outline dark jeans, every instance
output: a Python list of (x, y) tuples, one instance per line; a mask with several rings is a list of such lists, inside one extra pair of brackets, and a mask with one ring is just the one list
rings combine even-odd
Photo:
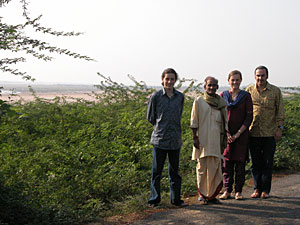
[(250, 137), (250, 152), (252, 164), (250, 169), (254, 182), (254, 189), (256, 189), (260, 192), (270, 193), (271, 188), (272, 176), (273, 162), (276, 145), (274, 137)]
[(169, 175), (170, 191), (171, 204), (178, 204), (182, 201), (180, 200), (181, 190), (181, 178), (178, 173), (179, 165), (179, 159), (180, 149), (176, 150), (165, 150), (154, 147), (153, 150), (153, 158), (152, 171), (150, 197), (148, 201), (149, 204), (156, 204), (161, 201), (160, 186), (160, 182), (163, 169), (167, 154), (169, 159), (168, 168)]
[(232, 187), (235, 182), (235, 193), (238, 192), (242, 192), (242, 189), (245, 182), (245, 162), (236, 161), (230, 160), (224, 160), (224, 168), (223, 172), (224, 178), (224, 184), (225, 190), (230, 193), (231, 193), (233, 189)]

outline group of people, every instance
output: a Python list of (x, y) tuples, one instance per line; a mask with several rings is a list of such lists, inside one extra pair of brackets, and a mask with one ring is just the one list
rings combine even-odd
[[(215, 77), (209, 76), (205, 78), (204, 83), (205, 92), (194, 100), (191, 115), (190, 127), (193, 134), (193, 143), (192, 160), (197, 160), (196, 170), (199, 199), (203, 204), (220, 202), (217, 197), (224, 185), (224, 192), (219, 198), (225, 200), (231, 197), (234, 185), (234, 198), (238, 200), (243, 199), (242, 192), (245, 181), (245, 166), (250, 154), (252, 164), (250, 168), (254, 182), (254, 191), (250, 198), (268, 198), (271, 188), (273, 160), (277, 142), (282, 136), (284, 113), (282, 95), (280, 89), (268, 82), (268, 69), (264, 66), (258, 66), (254, 72), (256, 83), (248, 87), (245, 91), (240, 89), (242, 78), (241, 72), (237, 70), (232, 71), (227, 78), (231, 89), (217, 95), (218, 81)], [(162, 172), (167, 155), (168, 157), (168, 166), (171, 204), (181, 207), (187, 205), (181, 198), (181, 178), (178, 173), (180, 149), (182, 144), (181, 133), (181, 119), (184, 102), (184, 94), (173, 88), (179, 76), (174, 69), (168, 68), (162, 72), (162, 89), (152, 94), (148, 103), (147, 118), (154, 128), (151, 137), (151, 143), (153, 147), (153, 158), (150, 196), (148, 203), (151, 208), (156, 206), (161, 202), (160, 183)]]

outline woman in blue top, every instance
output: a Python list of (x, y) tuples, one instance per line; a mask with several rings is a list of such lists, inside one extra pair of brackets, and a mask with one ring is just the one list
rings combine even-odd
[(243, 198), (241, 192), (242, 194), (242, 189), (245, 182), (245, 164), (248, 157), (248, 149), (249, 129), (248, 129), (251, 124), (253, 117), (253, 108), (251, 96), (247, 91), (240, 90), (240, 85), (242, 81), (242, 75), (240, 71), (235, 70), (230, 73), (228, 77), (228, 81), (231, 89), (220, 94), (225, 100), (227, 104), (228, 118), (228, 140), (227, 145), (224, 151), (224, 185), (225, 191), (220, 197), (220, 199), (225, 199), (229, 198), (233, 189), (233, 183), (235, 183), (235, 199), (239, 200)]

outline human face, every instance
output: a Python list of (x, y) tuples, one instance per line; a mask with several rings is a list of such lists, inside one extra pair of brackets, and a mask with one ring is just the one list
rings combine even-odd
[(172, 90), (174, 87), (175, 82), (176, 84), (176, 78), (175, 74), (171, 73), (167, 73), (162, 79), (162, 83), (164, 88), (170, 90)]
[(265, 87), (267, 82), (268, 77), (265, 69), (257, 69), (255, 72), (255, 77), (256, 83), (258, 87)]
[(242, 80), (241, 79), (241, 78), (239, 74), (235, 74), (231, 76), (230, 77), (228, 81), (228, 82), (231, 88), (231, 90), (239, 90), (240, 85)]
[(210, 95), (214, 95), (216, 92), (218, 88), (218, 85), (216, 81), (211, 79), (207, 80), (207, 81), (205, 85), (205, 89), (207, 93), (208, 94)]

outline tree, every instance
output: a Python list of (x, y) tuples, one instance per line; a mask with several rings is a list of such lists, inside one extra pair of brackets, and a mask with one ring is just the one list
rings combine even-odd
[[(64, 48), (55, 47), (48, 43), (42, 40), (38, 40), (26, 35), (25, 29), (29, 28), (33, 28), (35, 32), (39, 32), (45, 34), (49, 34), (55, 36), (77, 36), (83, 34), (79, 32), (72, 32), (56, 31), (51, 28), (43, 27), (39, 22), (41, 15), (34, 19), (30, 18), (27, 7), (28, 5), (28, 0), (20, 0), (23, 10), (24, 23), (22, 24), (13, 25), (2, 22), (3, 19), (0, 15), (0, 50), (5, 51), (9, 51), (15, 53), (22, 52), (30, 55), (38, 59), (46, 61), (50, 61), (54, 58), (48, 55), (54, 53), (63, 54), (75, 58), (83, 59), (88, 61), (92, 61), (93, 59), (87, 56), (76, 53)], [(26, 61), (26, 58), (22, 57), (15, 57), (13, 58), (4, 58), (0, 59), (0, 69), (1, 71), (10, 73), (14, 75), (20, 76), (24, 79), (33, 81), (35, 79), (30, 75), (25, 72), (27, 71), (20, 71), (17, 69), (13, 69), (11, 65)], [(0, 0), (0, 7), (4, 7), (13, 0)]]

